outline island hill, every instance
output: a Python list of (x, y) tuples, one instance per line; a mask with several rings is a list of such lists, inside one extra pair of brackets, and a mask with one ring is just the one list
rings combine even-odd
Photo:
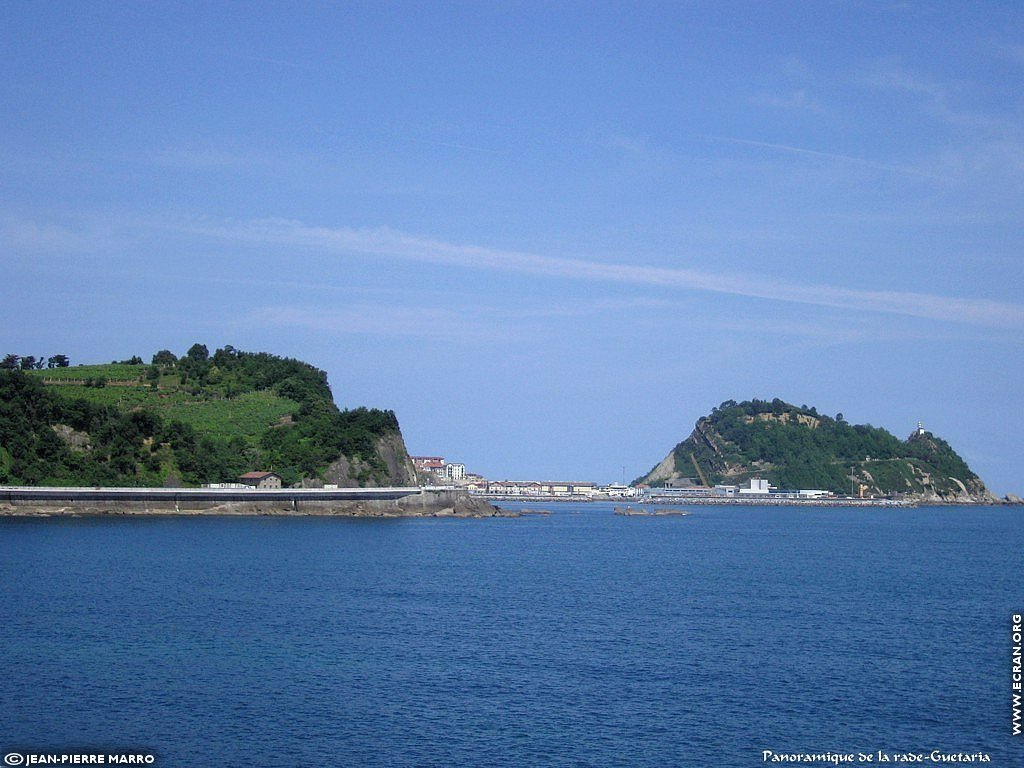
[[(246, 352), (227, 346), (210, 354), (206, 345), (194, 344), (181, 358), (166, 349), (155, 353), (148, 364), (138, 357), (105, 365), (71, 365), (67, 356), (55, 355), (46, 361), (7, 355), (0, 366), (0, 486), (168, 488), (231, 483), (248, 472), (273, 471), (286, 487), (415, 487), (417, 481), (394, 412), (363, 407), (341, 410), (335, 404), (326, 373), (305, 362), (264, 353)], [(454, 496), (434, 499), (430, 507), (464, 513), (491, 513), (492, 506)], [(415, 508), (426, 511), (422, 497)], [(393, 501), (386, 508), (401, 512)]]
[(694, 431), (647, 474), (635, 481), (635, 485), (683, 488), (748, 485), (751, 480), (761, 480), (781, 489), (811, 489), (861, 497), (889, 497), (921, 502), (974, 503), (999, 503), (980, 479), (946, 442), (920, 427), (904, 441), (885, 430), (868, 425), (851, 425), (838, 413), (834, 418), (820, 414), (813, 407), (795, 406), (778, 399), (770, 401), (754, 400), (739, 402), (728, 400), (697, 421)]

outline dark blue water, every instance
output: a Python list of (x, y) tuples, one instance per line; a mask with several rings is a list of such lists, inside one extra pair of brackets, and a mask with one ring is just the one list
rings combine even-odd
[(1010, 614), (1024, 611), (1024, 514), (1014, 509), (829, 510), (704, 507), (685, 518), (622, 518), (603, 505), (555, 505), (551, 518), (369, 521), (307, 518), (0, 519), (0, 750), (152, 750), (159, 766), (398, 766), (431, 765), (581, 766), (763, 766), (761, 751), (986, 751), (996, 766), (1024, 766), (1024, 739), (1010, 737)]

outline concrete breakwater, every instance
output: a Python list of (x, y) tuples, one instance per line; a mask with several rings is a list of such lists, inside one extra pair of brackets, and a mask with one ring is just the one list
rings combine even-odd
[(614, 511), (614, 515), (647, 517), (654, 516), (688, 516), (692, 512), (685, 510), (672, 508), (670, 509), (663, 509), (626, 506), (628, 507), (616, 507)]
[(766, 495), (747, 497), (699, 497), (668, 501), (651, 501), (652, 505), (669, 503), (676, 504), (726, 506), (730, 505), (743, 506), (825, 507), (917, 507), (921, 502), (914, 500), (890, 499), (866, 499), (838, 497), (801, 499), (787, 498), (775, 498)]
[(270, 489), (96, 488), (4, 487), (0, 489), (0, 516), (165, 515), (264, 515), (378, 517), (486, 517), (503, 515), (502, 511), (485, 501), (457, 491), (426, 491), (416, 488)]
[[(767, 494), (752, 496), (696, 496), (681, 498), (651, 497), (633, 498), (627, 502), (631, 504), (656, 506), (665, 505), (751, 506), (846, 507), (910, 507), (928, 504), (981, 504), (990, 502), (973, 501), (969, 502), (961, 501), (948, 502), (918, 498), (910, 499), (851, 498), (845, 497), (807, 498), (777, 497)], [(475, 498), (487, 499), (491, 501), (506, 501), (585, 504), (594, 503), (626, 502), (625, 499), (566, 496), (562, 497), (540, 496), (507, 496), (474, 494)]]

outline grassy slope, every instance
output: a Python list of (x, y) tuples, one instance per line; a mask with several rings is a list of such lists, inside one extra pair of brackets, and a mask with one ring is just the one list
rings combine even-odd
[(103, 377), (109, 380), (143, 380), (147, 366), (141, 365), (113, 364), (102, 364), (98, 365), (83, 365), (61, 368), (46, 369), (27, 371), (29, 375), (47, 380), (61, 380), (82, 381), (89, 378)]
[[(19, 456), (5, 466), (0, 451), (0, 474), (29, 483), (126, 485), (180, 482), (189, 485), (230, 480), (251, 469), (273, 469), (288, 484), (323, 475), (340, 456), (358, 460), (359, 471), (352, 481), (361, 484), (390, 482), (388, 464), (378, 447), (381, 436), (394, 435), (401, 439), (394, 412), (363, 407), (338, 410), (324, 372), (299, 360), (258, 352), (246, 352), (227, 346), (210, 354), (205, 346), (197, 343), (180, 359), (165, 350), (154, 356), (159, 365), (113, 363), (38, 370), (0, 378), (8, 408), (0, 401), (0, 445), (16, 447)], [(43, 426), (63, 425), (87, 434), (88, 448), (70, 447)]]
[[(52, 388), (65, 398), (80, 398), (97, 405), (115, 405), (123, 410), (138, 407), (151, 408), (167, 420), (179, 421), (191, 425), (202, 435), (214, 435), (228, 439), (239, 436), (254, 444), (268, 428), (297, 412), (299, 405), (294, 401), (269, 391), (248, 392), (229, 399), (193, 394), (180, 386), (179, 378), (174, 374), (162, 376), (159, 390), (152, 390), (145, 381), (144, 376), (147, 366), (113, 365), (80, 366), (29, 372), (32, 376), (50, 382), (59, 380), (77, 383), (51, 383)], [(111, 384), (101, 387), (86, 387), (76, 382), (102, 377), (108, 381), (133, 381), (137, 384), (129, 386)]]

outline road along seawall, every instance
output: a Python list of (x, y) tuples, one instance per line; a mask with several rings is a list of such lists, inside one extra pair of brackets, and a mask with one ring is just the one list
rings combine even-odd
[(502, 511), (485, 501), (457, 491), (422, 491), (418, 489), (342, 489), (329, 491), (289, 489), (222, 492), (218, 489), (122, 489), (0, 488), (0, 516), (57, 516), (228, 515), (264, 515), (374, 517), (486, 517), (503, 515)]

